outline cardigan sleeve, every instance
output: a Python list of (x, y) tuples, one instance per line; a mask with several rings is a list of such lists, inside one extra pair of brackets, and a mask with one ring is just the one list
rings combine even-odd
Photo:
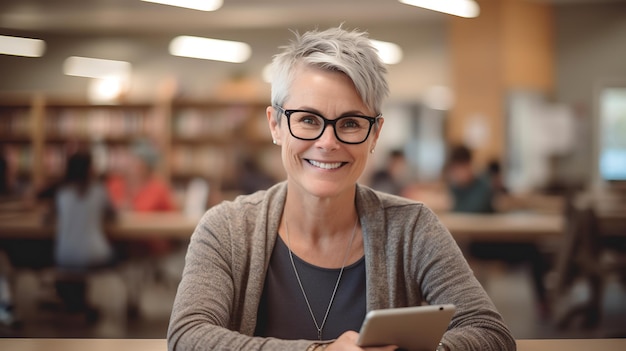
[(423, 206), (420, 211), (415, 230), (420, 232), (414, 248), (419, 254), (413, 257), (417, 280), (424, 299), (429, 304), (440, 304), (451, 303), (456, 306), (456, 311), (449, 326), (448, 330), (443, 337), (444, 343), (452, 350), (499, 350), (516, 350), (516, 345), (511, 333), (489, 297), (474, 275), (457, 244), (449, 232), (432, 211)]
[(200, 221), (192, 236), (188, 249), (183, 275), (176, 294), (167, 335), (169, 351), (230, 350), (275, 350), (279, 351), (298, 350), (304, 351), (313, 342), (302, 340), (295, 341), (256, 337), (249, 335), (238, 329), (242, 319), (247, 318), (241, 308), (236, 307), (235, 299), (236, 291), (243, 290), (235, 276), (234, 269), (241, 269), (242, 257), (247, 256), (246, 252), (233, 252), (230, 229), (242, 216), (229, 215), (239, 212), (227, 206), (216, 206), (207, 212)]

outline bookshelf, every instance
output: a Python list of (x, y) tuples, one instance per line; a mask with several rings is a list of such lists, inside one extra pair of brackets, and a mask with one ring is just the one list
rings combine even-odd
[(230, 190), (237, 187), (237, 175), (245, 159), (258, 159), (267, 148), (272, 148), (270, 135), (265, 114), (266, 103), (242, 102), (235, 103), (215, 102), (172, 101), (171, 106), (171, 169), (173, 182), (182, 182), (193, 177), (204, 177), (223, 188)]
[(41, 160), (37, 155), (42, 149), (42, 143), (38, 140), (41, 136), (40, 131), (35, 125), (39, 119), (39, 115), (41, 111), (41, 96), (36, 96), (29, 100), (19, 100), (9, 99), (0, 103), (0, 151), (6, 159), (8, 163), (8, 178), (11, 183), (37, 183), (40, 179), (32, 175), (40, 169), (37, 161)]
[(146, 138), (154, 141), (162, 155), (161, 174), (174, 185), (180, 187), (193, 178), (200, 177), (207, 179), (212, 184), (231, 188), (236, 187), (236, 175), (243, 160), (264, 157), (273, 148), (265, 116), (266, 103), (256, 102), (239, 102), (171, 100), (152, 103), (123, 103), (115, 105), (96, 105), (68, 99), (54, 99), (38, 95), (28, 99), (0, 98), (0, 145), (6, 150), (13, 168), (17, 169), (22, 179), (37, 187), (61, 175), (66, 157), (73, 145), (87, 145), (93, 149), (96, 169), (103, 173), (119, 168), (129, 153), (131, 143), (138, 138)]

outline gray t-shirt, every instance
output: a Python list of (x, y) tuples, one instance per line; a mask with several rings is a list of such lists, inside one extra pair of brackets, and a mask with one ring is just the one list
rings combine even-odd
[[(260, 304), (255, 335), (260, 336), (294, 340), (299, 339), (318, 340), (318, 332), (299, 285), (290, 260), (288, 248), (282, 239), (278, 236), (271, 257)], [(366, 312), (366, 282), (365, 257), (350, 265), (345, 267), (330, 310), (322, 331), (322, 340), (334, 339), (348, 330), (359, 331)], [(293, 259), (316, 320), (318, 325), (321, 326), (341, 269), (327, 269), (312, 265), (302, 260), (294, 254)]]
[(85, 193), (81, 195), (76, 188), (69, 186), (61, 188), (56, 196), (57, 220), (56, 224), (57, 228), (55, 247), (55, 261), (57, 265), (69, 268), (85, 268), (107, 264), (113, 257), (113, 250), (104, 232), (103, 221), (107, 208), (110, 204), (106, 190), (101, 183), (92, 183), (87, 189)]

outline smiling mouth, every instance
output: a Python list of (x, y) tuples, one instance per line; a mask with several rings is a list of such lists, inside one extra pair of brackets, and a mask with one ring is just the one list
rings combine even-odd
[(307, 162), (312, 165), (318, 168), (326, 169), (327, 170), (331, 170), (339, 168), (345, 164), (347, 163), (345, 162), (338, 162), (328, 163), (320, 162), (308, 159), (306, 159)]

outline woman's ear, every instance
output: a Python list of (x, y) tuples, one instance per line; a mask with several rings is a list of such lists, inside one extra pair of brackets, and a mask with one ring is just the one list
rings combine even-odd
[(274, 145), (281, 145), (281, 135), (280, 126), (278, 123), (278, 117), (276, 109), (269, 105), (266, 109), (266, 115), (270, 131), (273, 141)]
[(374, 150), (381, 132), (384, 122), (384, 117), (383, 119), (382, 117), (378, 119), (376, 127), (374, 131), (374, 137), (372, 145), (370, 149), (370, 150)]

